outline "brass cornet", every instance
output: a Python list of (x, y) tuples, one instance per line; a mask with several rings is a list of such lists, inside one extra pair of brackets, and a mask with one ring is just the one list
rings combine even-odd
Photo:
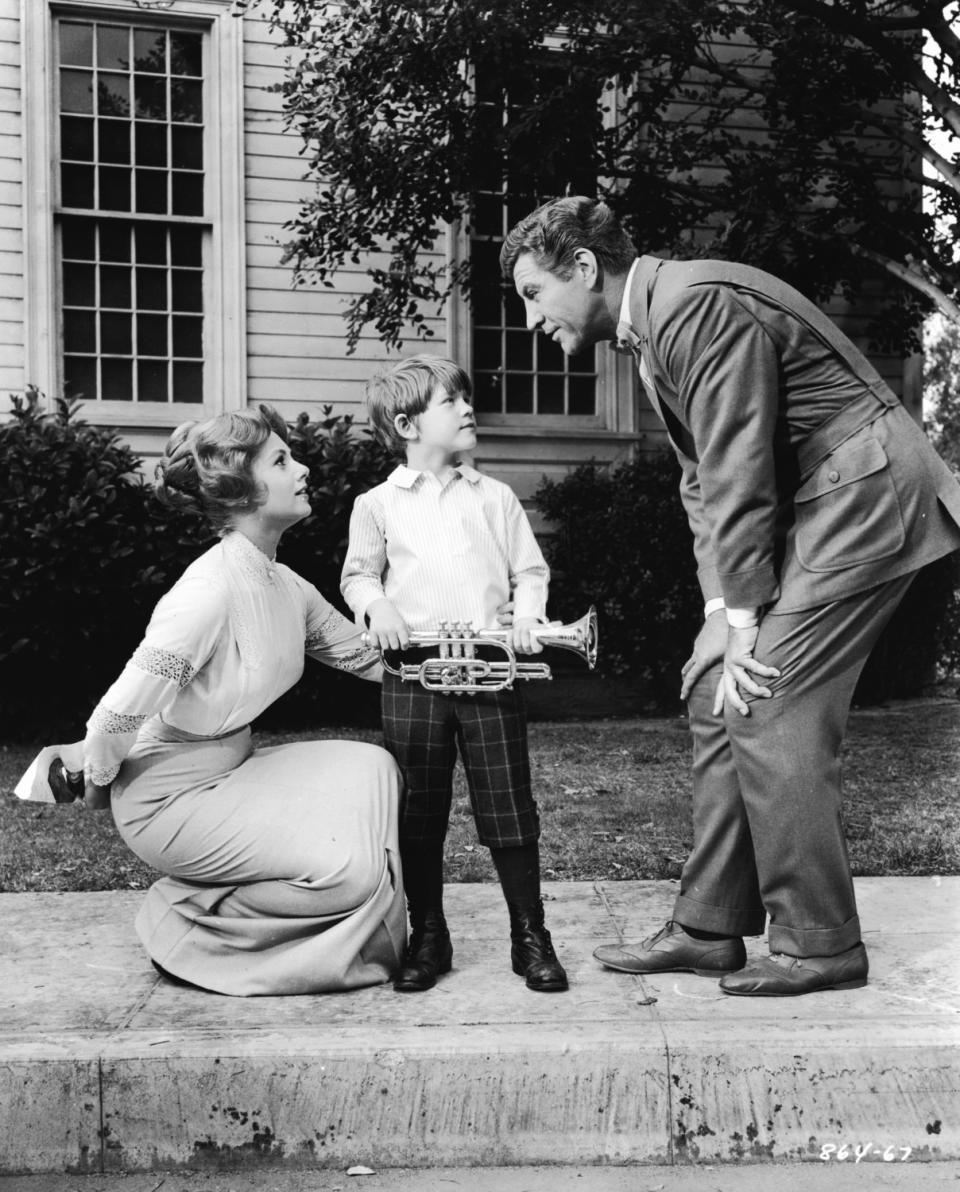
[[(506, 628), (475, 630), (461, 623), (441, 622), (436, 630), (410, 632), (410, 646), (437, 650), (437, 655), (418, 663), (403, 663), (397, 667), (390, 666), (380, 651), (384, 669), (406, 681), (418, 680), (425, 689), (451, 693), (488, 692), (511, 688), (516, 679), (552, 679), (551, 667), (541, 662), (518, 662), (514, 651), (508, 642), (510, 630)], [(592, 605), (587, 613), (577, 621), (567, 625), (556, 622), (532, 628), (530, 633), (544, 645), (556, 646), (573, 651), (585, 660), (589, 669), (593, 669), (597, 660), (598, 638), (596, 609)], [(479, 644), (501, 650), (505, 658), (491, 661), (476, 657), (474, 651)], [(363, 642), (369, 644), (368, 634), (363, 634)]]

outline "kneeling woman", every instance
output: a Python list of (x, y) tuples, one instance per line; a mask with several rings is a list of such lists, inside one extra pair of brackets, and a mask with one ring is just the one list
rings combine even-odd
[(232, 995), (301, 994), (352, 988), (386, 981), (397, 966), (405, 944), (405, 918), (397, 842), (398, 771), (389, 753), (372, 744), (321, 740), (254, 750), (248, 724), (301, 677), (305, 655), (373, 681), (381, 678), (378, 654), (362, 645), (358, 631), (305, 580), (273, 559), (283, 531), (308, 516), (307, 469), (291, 456), (284, 422), (267, 406), (255, 411), (226, 415), (175, 430), (158, 467), (157, 492), (169, 505), (204, 512), (222, 540), (197, 559), (158, 604), (141, 644), (88, 721), (85, 745), (87, 800), (95, 803), (108, 793), (120, 836), (140, 858), (166, 875), (151, 887), (136, 922), (140, 938), (161, 973), (211, 990)]

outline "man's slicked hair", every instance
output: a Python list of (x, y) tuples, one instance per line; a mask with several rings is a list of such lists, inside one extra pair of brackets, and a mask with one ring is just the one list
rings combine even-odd
[(519, 222), (507, 235), (501, 248), (500, 263), (503, 277), (512, 282), (516, 261), (521, 254), (528, 253), (533, 256), (538, 266), (564, 279), (572, 276), (576, 250), (583, 248), (591, 250), (604, 271), (617, 275), (626, 274), (637, 255), (636, 247), (610, 208), (602, 201), (581, 196), (568, 196), (549, 200)]

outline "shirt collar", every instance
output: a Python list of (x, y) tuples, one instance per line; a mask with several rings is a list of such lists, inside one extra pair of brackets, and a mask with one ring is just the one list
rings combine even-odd
[(276, 574), (276, 562), (268, 557), (239, 530), (230, 530), (222, 536), (223, 548), (236, 563), (244, 574), (262, 584), (271, 584)]
[(388, 482), (400, 488), (412, 488), (422, 474), (419, 471), (413, 470), (401, 464), (397, 466), (387, 479)]
[(633, 262), (627, 275), (619, 315), (619, 322), (628, 324), (632, 327), (630, 312), (630, 298), (632, 287), (633, 279), (640, 261), (639, 256)]
[[(387, 482), (404, 489), (412, 489), (425, 474), (424, 472), (412, 469), (402, 464), (397, 466), (387, 478)], [(453, 468), (454, 473), (474, 484), (481, 479), (481, 474), (469, 465), (465, 464), (460, 464)]]

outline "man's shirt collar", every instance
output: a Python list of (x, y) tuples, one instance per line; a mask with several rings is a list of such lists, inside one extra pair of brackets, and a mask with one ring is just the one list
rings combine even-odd
[(630, 312), (630, 298), (633, 280), (638, 266), (640, 262), (640, 257), (636, 258), (631, 266), (627, 276), (619, 314), (619, 322), (632, 326)]

